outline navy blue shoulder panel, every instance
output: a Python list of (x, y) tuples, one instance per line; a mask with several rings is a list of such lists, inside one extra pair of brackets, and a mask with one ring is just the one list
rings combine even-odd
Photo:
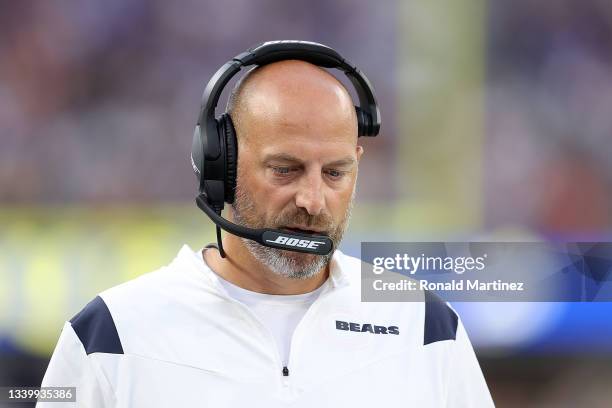
[(425, 312), (424, 335), (424, 345), (430, 344), (438, 341), (449, 340), (455, 340), (458, 323), (458, 315), (437, 295), (430, 291), (425, 291)]
[(69, 321), (84, 347), (88, 355), (97, 352), (117, 354), (123, 354), (123, 350), (114, 321), (107, 306), (99, 295), (89, 303), (77, 314)]

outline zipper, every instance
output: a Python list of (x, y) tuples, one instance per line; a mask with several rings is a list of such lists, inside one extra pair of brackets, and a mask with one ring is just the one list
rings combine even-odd
[(288, 359), (288, 363), (286, 367), (283, 367), (283, 376), (288, 377), (289, 375), (289, 371), (288, 367), (292, 365), (292, 357), (295, 353), (294, 343), (297, 335), (300, 329), (312, 314), (315, 313), (316, 308), (318, 308), (323, 298), (328, 296), (334, 292), (333, 283), (328, 281), (324, 284), (328, 285), (319, 296), (311, 305), (306, 312), (296, 327), (292, 335)]
[(282, 368), (281, 372), (282, 384), (285, 388), (289, 386), (289, 371), (288, 367), (291, 366), (292, 356), (295, 355), (293, 346), (295, 335), (308, 317), (314, 313), (314, 311), (323, 298), (326, 297), (333, 292), (333, 283), (329, 281), (326, 281), (325, 285), (328, 285), (315, 301), (311, 305), (298, 324), (295, 329), (290, 342), (290, 348), (287, 366), (283, 365), (279, 348), (271, 332), (257, 316), (252, 312), (248, 306), (226, 294), (224, 289), (220, 287), (220, 283), (216, 282), (214, 284), (217, 288), (217, 294), (242, 308), (245, 313), (253, 320), (257, 323), (274, 346), (277, 365)]
[[(289, 377), (289, 372), (288, 367), (283, 365), (282, 359), (279, 348), (271, 332), (257, 316), (252, 312), (250, 308), (241, 302), (225, 294), (225, 291), (221, 288), (217, 289), (219, 295), (225, 299), (239, 306), (252, 320), (256, 322), (256, 323), (268, 338), (269, 341), (274, 345), (275, 353), (275, 357), (276, 363), (278, 367), (282, 367), (282, 377)], [(283, 381), (283, 386), (288, 386), (287, 380)], [(216, 282), (215, 286), (219, 284)]]
[[(216, 294), (226, 300), (227, 300), (241, 308), (262, 330), (274, 346), (275, 352), (275, 358), (277, 367), (282, 367), (283, 378), (289, 375), (288, 369), (283, 363), (279, 348), (274, 337), (270, 331), (265, 325), (251, 310), (248, 306), (228, 295), (225, 290), (217, 279), (220, 279), (210, 276), (209, 280), (215, 288)], [(286, 380), (283, 382), (286, 387), (288, 384)], [(214, 275), (212, 269), (208, 272)]]

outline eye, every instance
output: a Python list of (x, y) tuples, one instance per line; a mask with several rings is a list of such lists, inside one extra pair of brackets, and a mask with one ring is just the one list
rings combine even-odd
[(344, 171), (342, 171), (334, 169), (327, 169), (329, 170), (325, 170), (325, 172), (328, 176), (330, 178), (333, 180), (339, 180), (347, 173)]
[(272, 176), (281, 179), (285, 179), (290, 177), (293, 176), (298, 169), (293, 167), (285, 166), (269, 166), (272, 171)]
[(288, 167), (272, 167), (273, 171), (277, 174), (284, 175), (289, 173), (291, 169)]

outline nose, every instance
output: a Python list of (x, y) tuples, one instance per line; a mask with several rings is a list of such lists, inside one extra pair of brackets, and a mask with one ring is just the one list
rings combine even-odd
[(320, 173), (313, 171), (302, 179), (302, 183), (300, 183), (296, 197), (296, 206), (299, 207), (304, 208), (310, 215), (315, 216), (319, 215), (324, 208), (325, 202), (323, 191), (323, 184)]

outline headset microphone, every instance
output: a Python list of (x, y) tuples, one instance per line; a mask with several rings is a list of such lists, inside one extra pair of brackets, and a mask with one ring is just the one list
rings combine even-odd
[(232, 119), (227, 111), (217, 118), (215, 114), (216, 107), (224, 87), (242, 68), (253, 65), (263, 65), (279, 61), (295, 59), (305, 61), (326, 68), (342, 70), (356, 90), (359, 103), (355, 108), (357, 118), (358, 136), (375, 137), (379, 132), (381, 121), (379, 108), (371, 85), (365, 75), (354, 65), (345, 59), (335, 50), (325, 45), (306, 41), (271, 41), (256, 46), (236, 56), (218, 69), (205, 88), (196, 126), (194, 131), (191, 155), (191, 164), (199, 182), (199, 194), (196, 199), (198, 207), (205, 212), (216, 225), (217, 242), (221, 256), (225, 257), (221, 239), (221, 228), (232, 234), (255, 241), (264, 246), (320, 255), (328, 255), (333, 249), (333, 241), (326, 236), (293, 233), (272, 229), (252, 229), (232, 223), (220, 216), (225, 203), (233, 204), (235, 197), (238, 155), (238, 145)]
[[(234, 235), (255, 241), (264, 246), (306, 253), (311, 253), (319, 255), (327, 255), (333, 250), (333, 242), (329, 237), (325, 236), (293, 233), (272, 229), (253, 229), (235, 224), (219, 216), (216, 212), (207, 202), (205, 194), (201, 194), (196, 198), (196, 202), (199, 208), (206, 213), (217, 226)], [(218, 248), (222, 251), (222, 245)]]

